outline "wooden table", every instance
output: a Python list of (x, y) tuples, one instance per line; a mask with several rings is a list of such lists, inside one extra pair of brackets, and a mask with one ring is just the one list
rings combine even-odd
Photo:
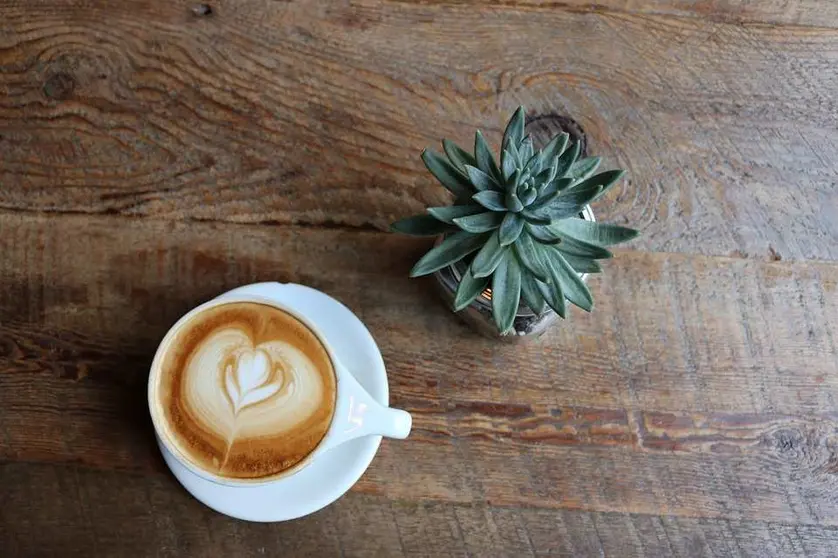
[[(178, 0), (1, 0), (0, 11), (0, 544), (1, 556), (510, 556), (691, 556), (824, 557), (838, 555), (838, 5), (829, 0), (599, 0), (480, 2), (214, 0), (206, 6)], [(303, 282), (342, 300), (368, 324), (388, 364), (392, 403), (412, 411), (416, 428), (407, 442), (384, 442), (372, 466), (349, 494), (322, 512), (289, 524), (250, 524), (217, 514), (191, 498), (169, 474), (153, 442), (144, 391), (150, 359), (163, 333), (185, 310), (233, 286), (265, 280)], [(418, 153), (446, 136), (467, 145), (476, 126), (497, 143), (505, 119), (520, 102), (543, 121), (565, 113), (583, 124), (592, 150), (631, 175), (596, 207), (598, 217), (644, 230), (591, 283), (597, 306), (592, 315), (579, 312), (531, 346), (509, 346), (478, 337), (443, 307), (427, 281), (407, 279), (407, 271), (429, 243), (385, 233), (389, 221), (449, 200), (423, 169)]]

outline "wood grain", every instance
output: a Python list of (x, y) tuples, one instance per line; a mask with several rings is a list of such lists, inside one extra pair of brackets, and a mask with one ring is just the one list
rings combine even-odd
[[(358, 0), (214, 0), (206, 4), (155, 0), (0, 0), (0, 556), (251, 556), (432, 557), (632, 556), (833, 557), (838, 546), (838, 180), (834, 161), (838, 158), (838, 5), (824, 0), (565, 0), (442, 1)], [(326, 510), (291, 524), (250, 524), (223, 517), (193, 500), (168, 473), (155, 445), (144, 396), (148, 367), (158, 341), (180, 314), (221, 292), (246, 283), (271, 280), (305, 283), (342, 300), (371, 328), (387, 363), (392, 403), (412, 411), (415, 427), (408, 441), (384, 441), (374, 463), (350, 493)], [(559, 114), (577, 119), (607, 167), (626, 167), (630, 178), (595, 207), (598, 217), (643, 229), (592, 282), (596, 312), (578, 313), (532, 344), (515, 347), (477, 337), (443, 306), (427, 281), (407, 280), (407, 271), (429, 243), (382, 233), (391, 220), (449, 200), (423, 169), (417, 153), (447, 136), (467, 146), (477, 126), (495, 143), (509, 112), (526, 103), (534, 130), (553, 130)]]
[(151, 474), (164, 470), (152, 439), (142, 396), (148, 366), (157, 341), (184, 310), (233, 286), (263, 280), (305, 282), (338, 298), (359, 314), (377, 338), (388, 365), (393, 403), (413, 411), (416, 429), (407, 443), (385, 443), (376, 462), (354, 490), (397, 501), (454, 503), (487, 502), (493, 505), (722, 519), (729, 518), (838, 526), (836, 446), (838, 417), (829, 413), (838, 392), (834, 332), (838, 264), (824, 263), (755, 262), (741, 259), (625, 251), (607, 265), (605, 278), (592, 284), (598, 308), (592, 315), (579, 314), (524, 350), (477, 337), (437, 302), (428, 284), (406, 279), (405, 272), (426, 243), (383, 233), (313, 228), (181, 223), (108, 217), (0, 215), (0, 346), (4, 347), (0, 362), (0, 456), (9, 461), (76, 463), (95, 469)]
[(389, 502), (381, 497), (352, 493), (313, 516), (287, 524), (257, 524), (238, 521), (213, 512), (190, 497), (165, 474), (139, 477), (134, 474), (94, 471), (82, 467), (24, 463), (4, 463), (0, 465), (0, 491), (4, 504), (0, 509), (0, 552), (5, 556), (45, 557), (59, 555), (69, 558), (80, 556), (214, 556), (377, 557), (527, 557), (540, 556), (575, 558), (582, 556), (692, 557), (713, 556), (767, 558), (828, 558), (838, 543), (838, 529), (820, 528), (734, 519), (700, 519), (576, 511), (502, 508), (478, 502), (468, 504)]
[[(604, 14), (621, 13), (697, 18), (704, 21), (732, 23), (738, 25), (783, 24), (787, 26), (825, 27), (834, 28), (838, 19), (838, 7), (834, 3), (817, 0), (799, 0), (792, 2), (781, 0), (761, 0), (757, 2), (745, 0), (600, 0), (593, 2), (582, 0), (563, 0), (559, 2), (552, 0), (506, 0), (491, 3), (512, 7), (536, 6), (544, 8), (565, 10), (582, 14)], [(454, 0), (458, 3), (480, 5), (484, 3), (477, 0)]]
[[(703, 17), (677, 17), (626, 7), (645, 3), (612, 2), (618, 9), (579, 10), (580, 3), (535, 6), (358, 2), (270, 2), (246, 0), (216, 1), (211, 16), (197, 16), (182, 2), (3, 2), (0, 60), (0, 208), (261, 223), (336, 224), (384, 229), (392, 219), (448, 201), (420, 166), (418, 151), (446, 136), (468, 144), (474, 127), (481, 127), (496, 141), (505, 117), (521, 102), (540, 118), (563, 112), (579, 120), (608, 166), (627, 167), (631, 178), (597, 208), (601, 217), (634, 224), (645, 231), (635, 249), (741, 256), (754, 259), (836, 259), (838, 252), (838, 195), (833, 162), (838, 154), (835, 102), (830, 92), (838, 89), (838, 35), (833, 29), (735, 25), (702, 18), (719, 11), (720, 2), (670, 2)], [(783, 13), (796, 11), (786, 3), (769, 2), (765, 14)], [(754, 3), (727, 3), (753, 13), (763, 13)], [(799, 10), (822, 17), (811, 0)]]

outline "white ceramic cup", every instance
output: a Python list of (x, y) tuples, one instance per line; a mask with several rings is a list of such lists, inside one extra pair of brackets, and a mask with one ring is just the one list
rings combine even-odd
[[(352, 374), (337, 358), (326, 339), (314, 323), (305, 316), (273, 299), (259, 296), (230, 292), (222, 295), (193, 309), (181, 318), (168, 332), (159, 345), (152, 364), (148, 387), (148, 404), (157, 437), (168, 451), (185, 467), (197, 475), (210, 481), (229, 486), (251, 486), (276, 482), (296, 473), (314, 460), (329, 459), (329, 450), (343, 443), (363, 436), (376, 435), (392, 438), (404, 439), (409, 435), (412, 423), (411, 415), (405, 411), (391, 408), (380, 404), (360, 385)], [(324, 437), (314, 450), (296, 465), (269, 477), (253, 479), (236, 479), (217, 475), (200, 467), (185, 456), (168, 436), (162, 415), (162, 406), (155, 394), (161, 372), (160, 362), (177, 332), (197, 314), (215, 306), (242, 302), (264, 304), (277, 308), (291, 315), (309, 328), (318, 338), (327, 352), (334, 368), (336, 383), (336, 395), (335, 408), (331, 423)]]

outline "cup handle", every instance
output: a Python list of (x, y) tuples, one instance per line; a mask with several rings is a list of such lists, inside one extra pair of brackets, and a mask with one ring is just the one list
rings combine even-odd
[(404, 439), (409, 435), (412, 425), (412, 417), (408, 412), (381, 405), (362, 387), (348, 370), (338, 363), (335, 367), (338, 384), (338, 397), (332, 423), (318, 450), (324, 452), (350, 440), (369, 435), (378, 435), (390, 438)]

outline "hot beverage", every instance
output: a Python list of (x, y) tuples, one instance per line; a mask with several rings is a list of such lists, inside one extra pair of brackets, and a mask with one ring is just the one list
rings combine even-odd
[(301, 463), (321, 442), (329, 429), (335, 410), (337, 384), (334, 365), (326, 348), (316, 334), (297, 318), (274, 306), (253, 302), (231, 302), (210, 307), (193, 315), (173, 331), (159, 350), (152, 372), (151, 405), (158, 431), (188, 462), (212, 474), (225, 478), (262, 480), (277, 476)]

